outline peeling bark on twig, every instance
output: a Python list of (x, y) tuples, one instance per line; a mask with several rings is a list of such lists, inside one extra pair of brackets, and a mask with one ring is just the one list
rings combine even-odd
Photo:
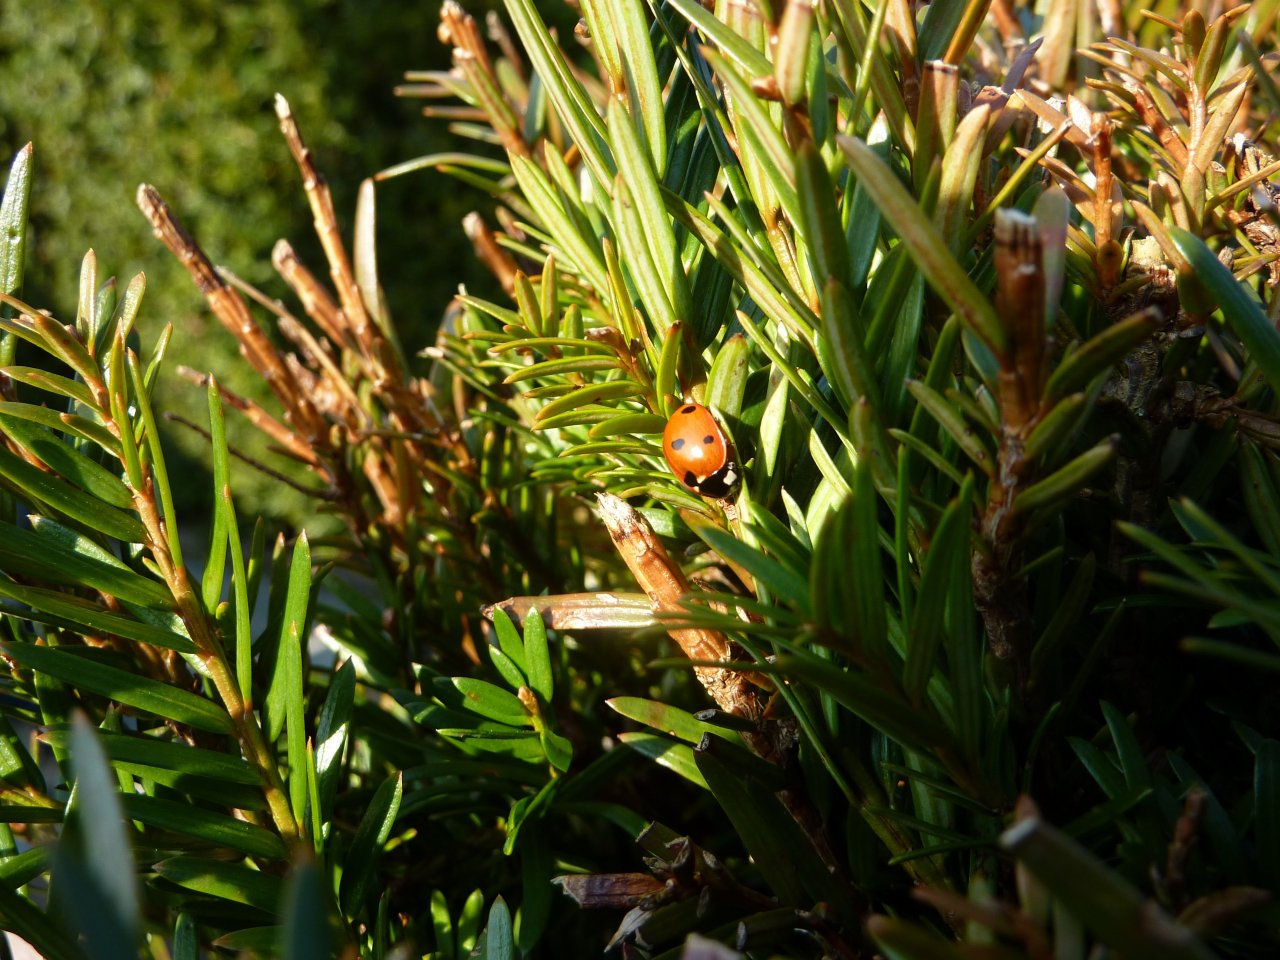
[[(690, 592), (690, 586), (681, 568), (671, 558), (646, 521), (623, 500), (607, 492), (598, 495), (600, 514), (620, 554), (641, 587), (653, 603), (655, 613), (681, 615), (687, 612), (680, 600)], [(723, 667), (693, 666), (695, 675), (719, 707), (737, 716), (757, 720), (763, 715), (765, 703), (755, 678), (744, 672)], [(692, 661), (727, 661), (733, 658), (730, 640), (719, 632), (698, 627), (673, 627), (667, 632)]]
[(1017, 494), (1027, 483), (1028, 462), (1024, 453), (1025, 439), (1038, 420), (1047, 368), (1047, 340), (1044, 318), (1045, 282), (1042, 263), (1042, 247), (1035, 219), (1001, 210), (995, 221), (995, 262), (998, 281), (996, 309), (1009, 336), (1008, 347), (1000, 358), (998, 381), (1001, 428), (996, 469), (984, 511), (979, 520), (980, 543), (973, 553), (971, 565), (975, 603), (984, 622), (989, 648), (996, 657), (1014, 663), (1020, 683), (1025, 673), (1030, 614), (1025, 581), (1017, 577), (1022, 523), (1012, 507)]
[[(685, 614), (681, 599), (690, 593), (690, 585), (679, 565), (673, 561), (644, 518), (618, 497), (601, 492), (598, 496), (600, 514), (622, 558), (652, 602), (656, 614)], [(758, 755), (777, 766), (785, 766), (796, 739), (794, 719), (766, 715), (767, 695), (758, 676), (726, 667), (694, 665), (695, 676), (722, 710), (757, 723), (758, 731), (743, 733), (744, 742)], [(839, 869), (826, 837), (822, 821), (803, 790), (787, 788), (777, 793), (779, 799), (813, 844), (816, 851), (830, 870)], [(721, 632), (695, 627), (672, 627), (667, 631), (692, 661), (726, 661), (732, 659), (735, 651), (729, 639)]]

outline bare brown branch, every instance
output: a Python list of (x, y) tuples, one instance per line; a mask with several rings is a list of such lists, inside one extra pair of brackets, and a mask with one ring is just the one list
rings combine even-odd
[[(623, 500), (609, 493), (599, 493), (598, 500), (600, 515), (620, 555), (641, 587), (651, 600), (655, 613), (688, 615), (681, 599), (690, 592), (690, 586), (681, 568), (671, 558), (646, 521)], [(759, 688), (746, 673), (722, 667), (694, 666), (694, 673), (719, 707), (735, 715), (756, 719), (762, 715), (764, 706)], [(733, 656), (729, 640), (720, 632), (697, 627), (672, 628), (668, 632), (689, 658), (695, 661), (727, 661)]]
[[(314, 438), (323, 430), (320, 416), (304, 392), (300, 391), (290, 378), (283, 359), (254, 319), (247, 305), (237, 292), (223, 281), (204, 252), (178, 221), (155, 189), (145, 184), (138, 189), (137, 203), (151, 224), (156, 235), (188, 271), (217, 318), (239, 340), (241, 351), (284, 405), (286, 418), (309, 438)], [(298, 439), (291, 446), (307, 450), (307, 441)], [(309, 462), (313, 459), (309, 454), (303, 458)]]

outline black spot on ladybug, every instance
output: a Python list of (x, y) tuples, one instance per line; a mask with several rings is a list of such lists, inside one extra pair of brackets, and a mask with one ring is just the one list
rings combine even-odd
[(686, 471), (683, 480), (686, 486), (693, 487), (697, 485), (697, 476), (691, 471)]
[(736, 463), (729, 462), (721, 470), (694, 483), (690, 483), (687, 474), (685, 482), (687, 486), (694, 487), (698, 493), (706, 497), (721, 498), (729, 495), (736, 486), (740, 478)]
[(706, 435), (703, 440), (704, 445), (711, 445), (715, 442), (715, 438), (711, 435)]
[(691, 404), (681, 409), (681, 414), (689, 414), (695, 411), (696, 405)]
[(686, 441), (682, 438), (675, 438), (671, 443), (672, 448), (675, 450), (680, 450), (684, 445)]

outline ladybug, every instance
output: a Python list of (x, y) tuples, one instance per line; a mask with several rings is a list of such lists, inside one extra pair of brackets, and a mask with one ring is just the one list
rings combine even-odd
[(663, 451), (670, 468), (685, 486), (694, 493), (711, 498), (724, 498), (737, 486), (741, 478), (732, 444), (707, 407), (688, 400), (678, 408), (668, 421), (663, 432)]

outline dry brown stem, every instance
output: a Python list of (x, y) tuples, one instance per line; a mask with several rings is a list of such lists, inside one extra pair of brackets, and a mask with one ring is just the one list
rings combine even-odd
[[(280, 446), (283, 452), (315, 468), (321, 467), (315, 452), (295, 433), (255, 402), (242, 397), (219, 384), (218, 390), (223, 402), (241, 412), (252, 424)], [(209, 375), (181, 365), (177, 373), (200, 387), (207, 387), (210, 379)]]
[[(151, 224), (156, 235), (188, 271), (217, 318), (240, 344), (241, 351), (285, 407), (287, 419), (308, 438), (316, 438), (323, 430), (320, 416), (308, 398), (290, 378), (284, 360), (258, 325), (240, 295), (221, 278), (201, 248), (176, 219), (157, 191), (144, 183), (137, 192), (137, 203)], [(307, 444), (300, 440), (295, 446), (305, 450)], [(311, 462), (309, 451), (301, 458)]]
[[(681, 601), (690, 591), (690, 585), (679, 565), (673, 561), (646, 521), (624, 501), (610, 493), (599, 493), (598, 498), (600, 515), (620, 555), (641, 587), (651, 600), (655, 613), (684, 616), (688, 612)], [(735, 715), (757, 720), (763, 713), (764, 705), (761, 692), (748, 674), (727, 667), (694, 666), (694, 673), (719, 707)], [(720, 632), (698, 627), (673, 627), (667, 632), (692, 661), (726, 661), (731, 659), (732, 651), (728, 638)]]
[(1042, 261), (1042, 246), (1036, 220), (1022, 213), (1000, 210), (995, 221), (995, 260), (997, 276), (997, 311), (1009, 336), (1008, 347), (999, 360), (998, 384), (1001, 425), (996, 471), (979, 524), (980, 544), (971, 558), (975, 602), (983, 619), (991, 652), (1000, 659), (1013, 661), (1020, 677), (1024, 671), (1029, 613), (1024, 582), (1017, 578), (1021, 522), (1013, 507), (1016, 496), (1030, 478), (1024, 450), (1026, 438), (1040, 417), (1042, 393), (1047, 372), (1047, 341), (1044, 316), (1045, 282)]
[(513, 295), (515, 287), (515, 276), (518, 271), (518, 267), (514, 258), (498, 244), (495, 234), (484, 221), (480, 214), (473, 212), (466, 215), (463, 220), (463, 228), (478, 258), (500, 282), (506, 295)]

